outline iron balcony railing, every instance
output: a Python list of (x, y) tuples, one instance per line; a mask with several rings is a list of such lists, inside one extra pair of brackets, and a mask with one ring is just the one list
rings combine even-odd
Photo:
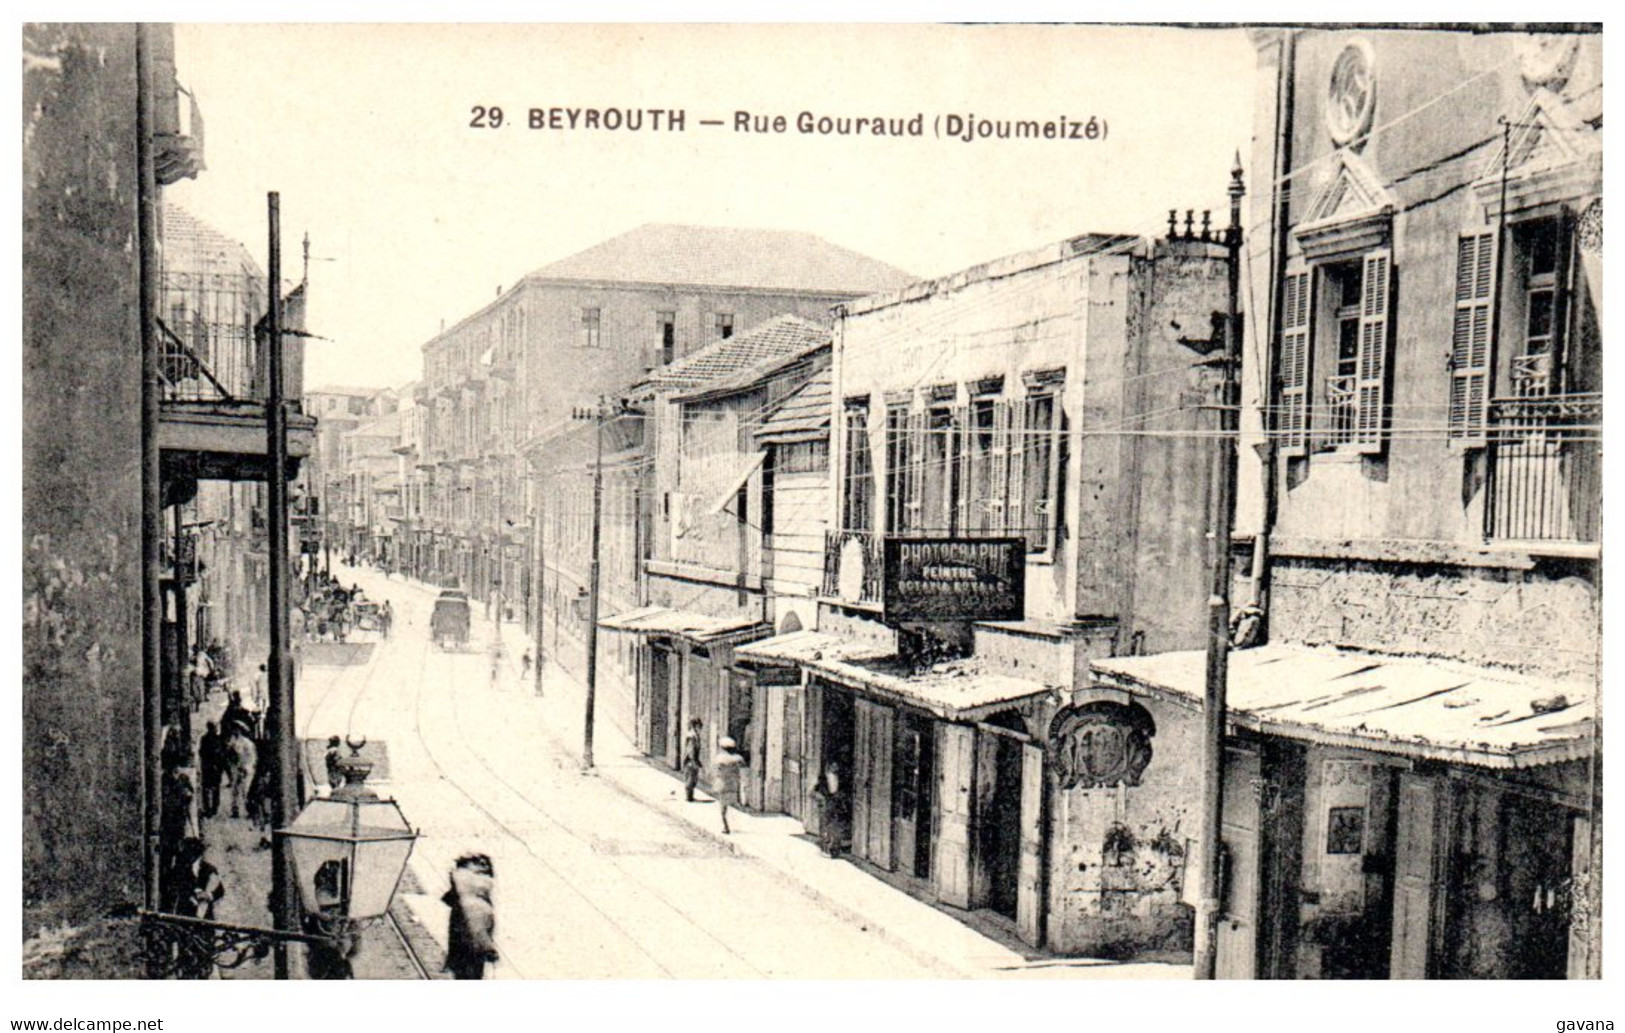
[(1490, 406), (1490, 476), (1485, 535), (1492, 540), (1590, 543), (1599, 541), (1601, 504), (1601, 396), (1599, 392), (1495, 399)]
[(855, 590), (857, 603), (878, 605), (882, 598), (882, 536), (873, 532), (849, 530), (830, 530), (825, 533), (822, 594), (828, 597), (851, 600)]
[(1326, 447), (1335, 447), (1354, 443), (1357, 421), (1357, 404), (1356, 377), (1352, 375), (1328, 376), (1326, 383), (1326, 405), (1321, 440)]

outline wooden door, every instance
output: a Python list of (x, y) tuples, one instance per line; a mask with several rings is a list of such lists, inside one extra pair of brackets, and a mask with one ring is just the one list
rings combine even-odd
[(971, 862), (970, 907), (986, 908), (992, 895), (994, 875), (992, 861), (996, 828), (992, 821), (993, 801), (998, 782), (998, 758), (1000, 741), (996, 734), (978, 730), (975, 734), (974, 787), (970, 818), (972, 831)]
[(976, 734), (973, 726), (938, 723), (937, 831), (935, 859), (933, 869), (937, 896), (943, 903), (962, 908), (970, 907), (970, 872), (971, 868), (970, 823), (976, 762), (975, 746)]
[(783, 780), (785, 745), (784, 730), (784, 689), (759, 685), (755, 702), (758, 712), (757, 727), (762, 728), (762, 748), (759, 761), (763, 780), (761, 807), (765, 812), (780, 812), (784, 811)]
[(1395, 979), (1425, 979), (1430, 975), (1433, 938), (1439, 814), (1440, 809), (1439, 788), (1434, 779), (1403, 771), (1398, 778), (1398, 809), (1392, 930), (1389, 976)]
[(857, 858), (869, 860), (870, 787), (873, 781), (872, 724), (868, 717), (870, 703), (859, 699), (854, 708), (853, 745), (853, 776), (851, 811), (851, 852)]
[(788, 688), (783, 692), (780, 727), (782, 744), (781, 807), (784, 812), (796, 818), (804, 818), (806, 811), (804, 805), (804, 750), (803, 719), (806, 691), (800, 688)]
[[(803, 719), (801, 739), (802, 747), (801, 791), (799, 795), (803, 825), (810, 834), (816, 835), (822, 832), (821, 810), (812, 798), (813, 787), (822, 776), (826, 762), (824, 749), (825, 697), (827, 691), (819, 681), (810, 681), (804, 692), (801, 712)], [(845, 776), (850, 780), (852, 775), (848, 771)]]
[(1591, 821), (1586, 815), (1576, 815), (1572, 824), (1572, 878), (1571, 882), (1567, 979), (1589, 979), (1600, 978), (1599, 967), (1592, 962), (1591, 953), (1594, 947), (1600, 944), (1600, 932), (1593, 941), (1592, 925), (1601, 919), (1591, 909), (1598, 895), (1592, 886), (1592, 842)]
[(1043, 935), (1044, 903), (1042, 869), (1044, 853), (1043, 826), (1045, 773), (1043, 748), (1032, 744), (1022, 744), (1021, 752), (1020, 849), (1018, 869), (1017, 912), (1017, 930), (1022, 940), (1032, 946), (1040, 946)]
[(854, 759), (858, 772), (855, 784), (853, 844), (853, 853), (888, 871), (892, 866), (892, 781), (893, 709), (887, 706), (862, 699), (855, 701), (855, 726)]
[(1225, 876), (1221, 890), (1221, 910), (1216, 943), (1216, 975), (1224, 979), (1257, 979), (1258, 906), (1260, 894), (1259, 863), (1260, 850), (1258, 797), (1255, 785), (1262, 777), (1258, 753), (1229, 749), (1226, 760), (1221, 835), (1226, 862), (1221, 869)]

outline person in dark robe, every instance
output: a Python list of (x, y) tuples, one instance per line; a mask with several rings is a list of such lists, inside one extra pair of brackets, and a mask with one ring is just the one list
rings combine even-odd
[(495, 918), (493, 902), (494, 868), (488, 855), (470, 854), (458, 858), (450, 875), (450, 887), (441, 899), (450, 909), (447, 952), (444, 967), (457, 979), (484, 979), (487, 964), (495, 963), (499, 958), (494, 939)]

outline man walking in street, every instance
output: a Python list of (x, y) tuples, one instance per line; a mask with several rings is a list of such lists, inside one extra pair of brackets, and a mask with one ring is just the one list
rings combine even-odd
[(199, 758), (201, 785), (200, 816), (213, 819), (219, 812), (220, 791), (226, 765), (226, 752), (225, 736), (219, 731), (215, 722), (211, 721), (206, 723), (206, 730), (199, 740)]
[(701, 729), (703, 724), (698, 717), (691, 718), (682, 746), (681, 766), (684, 777), (685, 800), (693, 803), (701, 769), (702, 755)]
[(734, 738), (725, 736), (719, 742), (719, 750), (713, 761), (716, 774), (716, 791), (715, 796), (719, 809), (723, 834), (731, 834), (728, 818), (729, 807), (739, 807), (740, 770), (746, 761), (738, 751)]

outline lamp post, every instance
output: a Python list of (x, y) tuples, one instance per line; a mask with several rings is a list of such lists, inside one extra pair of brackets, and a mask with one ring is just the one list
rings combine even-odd
[(364, 741), (349, 743), (351, 755), (335, 761), (344, 783), (327, 797), (312, 799), (291, 825), (274, 833), (291, 858), (305, 918), (305, 931), (321, 939), (310, 951), (311, 978), (351, 978), (350, 962), (358, 947), (360, 929), (387, 914), (417, 836), (394, 800), (381, 798), (364, 784), (373, 764), (359, 755)]
[(388, 913), (418, 833), (410, 826), (394, 800), (380, 798), (364, 784), (373, 764), (358, 754), (364, 742), (350, 742), (351, 756), (336, 761), (345, 783), (326, 798), (313, 799), (289, 826), (274, 831), (277, 847), (290, 859), (289, 872), (303, 917), (294, 929), (272, 928), (224, 922), (144, 908), (139, 911), (146, 934), (150, 975), (204, 978), (215, 967), (230, 969), (261, 959), (293, 942), (306, 945), (311, 978), (348, 978), (362, 928)]

